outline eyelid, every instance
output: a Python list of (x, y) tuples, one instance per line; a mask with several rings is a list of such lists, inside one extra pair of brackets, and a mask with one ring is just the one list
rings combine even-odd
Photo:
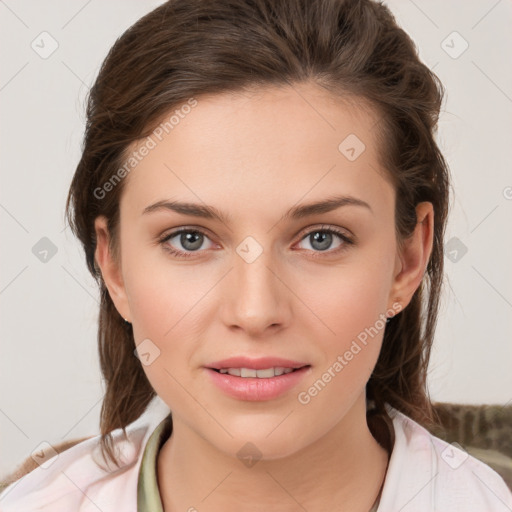
[(158, 236), (158, 240), (160, 241), (171, 238), (176, 235), (182, 232), (197, 232), (206, 236), (210, 239), (214, 238), (213, 234), (208, 229), (201, 226), (186, 225), (182, 225), (177, 227), (168, 229)]
[[(210, 239), (215, 238), (208, 228), (205, 228), (201, 226), (187, 225), (183, 225), (178, 227), (167, 230), (162, 234), (158, 236), (158, 240), (161, 241), (174, 235), (178, 234), (183, 231), (196, 231), (202, 234), (207, 235)], [(356, 239), (355, 235), (348, 229), (333, 225), (327, 224), (314, 224), (301, 229), (293, 238), (308, 234), (314, 230), (328, 230), (339, 231), (349, 238)]]
[(297, 236), (301, 237), (300, 240), (303, 240), (303, 235), (307, 235), (315, 231), (332, 231), (351, 239), (355, 239), (355, 237), (348, 229), (333, 225), (327, 224), (315, 224), (304, 228), (299, 232)]

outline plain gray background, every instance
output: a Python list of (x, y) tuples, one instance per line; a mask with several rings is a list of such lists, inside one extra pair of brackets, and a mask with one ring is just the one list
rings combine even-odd
[[(163, 2), (154, 0), (66, 1), (0, 0), (0, 35), (3, 51), (0, 72), (1, 162), (0, 220), (1, 224), (0, 322), (0, 475), (6, 474), (43, 441), (51, 443), (98, 433), (103, 387), (100, 377), (96, 345), (98, 294), (94, 280), (88, 273), (80, 247), (64, 223), (64, 207), (67, 190), (79, 157), (84, 125), (84, 98), (113, 42), (136, 20)], [(504, 0), (466, 1), (394, 0), (386, 2), (419, 48), (421, 58), (440, 77), (447, 90), (437, 138), (451, 168), (455, 195), (451, 200), (451, 216), (447, 231), (446, 282), (429, 378), (430, 392), (435, 401), (470, 403), (506, 403), (512, 400), (512, 269), (511, 264), (512, 175), (510, 169), (512, 123), (512, 73), (510, 63), (511, 46), (512, 2)], [(153, 414), (162, 414), (167, 407), (157, 398)], [(44, 257), (40, 248), (50, 250)]]

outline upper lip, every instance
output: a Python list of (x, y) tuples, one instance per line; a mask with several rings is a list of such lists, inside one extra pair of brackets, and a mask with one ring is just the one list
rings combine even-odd
[(273, 367), (296, 368), (300, 368), (304, 366), (310, 366), (306, 363), (300, 362), (282, 358), (272, 357), (251, 358), (244, 356), (237, 356), (210, 363), (205, 367), (214, 369), (235, 368), (245, 368), (258, 370), (271, 368)]

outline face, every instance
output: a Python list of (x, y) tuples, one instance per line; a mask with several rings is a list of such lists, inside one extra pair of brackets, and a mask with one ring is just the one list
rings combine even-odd
[[(373, 128), (378, 118), (356, 104), (346, 104), (315, 85), (264, 89), (252, 94), (226, 94), (197, 98), (197, 104), (166, 133), (153, 134), (153, 146), (130, 173), (120, 201), (120, 266), (117, 276), (104, 275), (112, 297), (121, 315), (132, 322), (135, 342), (145, 354), (143, 368), (156, 392), (172, 411), (174, 420), (227, 454), (235, 455), (246, 442), (253, 442), (267, 459), (285, 456), (306, 447), (348, 419), (355, 404), (364, 399), (365, 386), (376, 363), (383, 338), (385, 317), (399, 311), (396, 304), (397, 284), (395, 278), (401, 267), (395, 236), (395, 192), (379, 163)], [(227, 376), (210, 369), (216, 362), (237, 356), (250, 359), (283, 358), (306, 368), (262, 382), (254, 376), (233, 389), (245, 377)], [(222, 218), (199, 216), (162, 205), (171, 202), (213, 207)], [(296, 210), (302, 206), (342, 197), (353, 198), (334, 208)], [(148, 140), (129, 149), (136, 152)], [(269, 361), (263, 368), (280, 366)]]

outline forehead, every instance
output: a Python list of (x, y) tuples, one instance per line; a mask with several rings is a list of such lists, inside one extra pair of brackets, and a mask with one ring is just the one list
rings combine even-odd
[(136, 164), (128, 175), (120, 206), (141, 212), (150, 203), (169, 198), (175, 198), (196, 202), (204, 201), (229, 211), (230, 205), (238, 211), (252, 209), (259, 215), (271, 214), (274, 205), (314, 200), (336, 192), (355, 195), (369, 202), (392, 200), (393, 191), (380, 165), (374, 130), (379, 117), (366, 104), (354, 98), (342, 99), (315, 85), (295, 85), (196, 97), (195, 102), (176, 106), (164, 116), (151, 135), (128, 148), (127, 155), (132, 155), (146, 146), (151, 148), (138, 155)]

